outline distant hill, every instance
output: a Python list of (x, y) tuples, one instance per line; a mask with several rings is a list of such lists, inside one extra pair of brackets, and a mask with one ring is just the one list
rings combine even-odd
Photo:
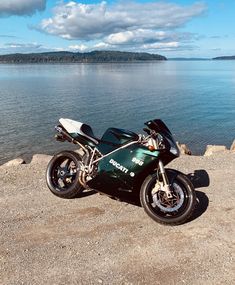
[(212, 60), (209, 58), (187, 58), (182, 57), (178, 58), (168, 58), (168, 60), (177, 61), (201, 61)]
[(159, 55), (155, 54), (143, 53), (127, 52), (113, 51), (94, 51), (86, 53), (78, 53), (62, 51), (60, 52), (52, 52), (38, 53), (22, 54), (20, 53), (4, 55), (0, 55), (0, 63), (84, 63), (121, 62), (145, 61), (156, 60), (166, 60), (166, 57)]
[(214, 60), (235, 60), (235, 56), (219, 56), (221, 57), (216, 57), (212, 59)]

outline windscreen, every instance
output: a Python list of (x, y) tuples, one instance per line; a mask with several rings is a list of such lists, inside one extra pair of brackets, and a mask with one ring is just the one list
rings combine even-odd
[(170, 131), (163, 121), (159, 119), (153, 119), (155, 120), (151, 120), (145, 123), (146, 126), (151, 129), (156, 131), (157, 132), (162, 132), (167, 133), (171, 135), (171, 132)]

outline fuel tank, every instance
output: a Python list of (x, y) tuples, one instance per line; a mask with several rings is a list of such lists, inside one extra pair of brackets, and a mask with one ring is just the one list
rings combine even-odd
[(106, 154), (123, 145), (129, 142), (133, 141), (137, 141), (139, 137), (136, 133), (127, 130), (115, 128), (108, 128), (102, 137), (97, 147), (99, 151), (103, 154)]

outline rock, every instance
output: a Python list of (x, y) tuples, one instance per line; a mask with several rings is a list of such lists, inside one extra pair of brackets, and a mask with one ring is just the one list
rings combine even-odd
[(40, 163), (40, 164), (45, 162), (46, 163), (47, 163), (51, 160), (52, 156), (43, 154), (37, 154), (33, 155), (31, 163), (33, 164), (37, 163), (36, 164)]
[(225, 147), (227, 146), (221, 145), (207, 145), (206, 151), (204, 155), (205, 156), (210, 156), (214, 154), (215, 153), (221, 152), (225, 152), (229, 150)]
[(234, 140), (230, 148), (230, 151), (235, 151), (235, 140)]
[(188, 148), (186, 144), (181, 144), (178, 142), (177, 141), (177, 145), (179, 149), (181, 154), (187, 155), (191, 155), (192, 153), (189, 148)]
[(25, 161), (21, 158), (17, 158), (10, 161), (8, 161), (8, 162), (3, 165), (9, 167), (12, 166), (17, 166), (23, 164), (25, 164)]

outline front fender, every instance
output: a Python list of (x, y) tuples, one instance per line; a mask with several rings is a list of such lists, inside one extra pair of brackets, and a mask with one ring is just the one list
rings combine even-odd
[(172, 184), (178, 174), (180, 174), (185, 175), (179, 171), (174, 169), (167, 168), (165, 169), (169, 183)]

